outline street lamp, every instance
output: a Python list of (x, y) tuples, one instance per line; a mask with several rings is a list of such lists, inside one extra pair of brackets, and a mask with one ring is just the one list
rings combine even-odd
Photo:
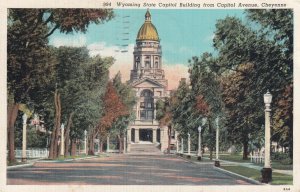
[(264, 94), (265, 112), (265, 154), (264, 167), (261, 171), (262, 175), (262, 182), (265, 183), (269, 183), (272, 179), (272, 170), (270, 162), (270, 136), (271, 132), (270, 127), (270, 116), (271, 108), (270, 108), (272, 100), (272, 96), (268, 90), (266, 94)]
[(22, 145), (22, 162), (26, 162), (26, 147), (27, 143), (26, 145), (27, 141), (26, 134), (27, 120), (27, 116), (25, 112), (22, 117), (23, 121), (23, 129), (22, 138), (23, 136)]
[(191, 145), (190, 138), (190, 133), (188, 133), (188, 155), (190, 155), (190, 143)]
[[(197, 157), (198, 155), (197, 159), (200, 160), (202, 159), (202, 149), (201, 136), (201, 132), (202, 128), (200, 125), (198, 128), (199, 135), (198, 138), (198, 153)], [(206, 118), (202, 118), (202, 126), (204, 126), (206, 122), (207, 119)]]
[(216, 154), (215, 165), (216, 167), (220, 167), (219, 154), (219, 115), (216, 119)]
[(86, 156), (87, 154), (87, 132), (88, 131), (84, 130), (84, 152)]
[(202, 156), (201, 141), (201, 129), (202, 129), (200, 125), (198, 128), (199, 135), (198, 138), (198, 152), (197, 157), (198, 155), (197, 159), (200, 160), (201, 160)]
[(64, 125), (62, 122), (61, 127), (61, 143), (60, 148), (61, 146), (60, 150), (61, 148), (60, 152), (60, 155), (63, 156), (64, 156)]

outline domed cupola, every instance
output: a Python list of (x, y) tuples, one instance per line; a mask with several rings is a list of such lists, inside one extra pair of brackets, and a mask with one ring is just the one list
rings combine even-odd
[(158, 33), (156, 27), (152, 24), (151, 19), (151, 15), (148, 9), (145, 15), (145, 21), (144, 23), (139, 30), (139, 31), (137, 35), (137, 39), (135, 40), (140, 41), (148, 40), (155, 41), (159, 41), (159, 38)]

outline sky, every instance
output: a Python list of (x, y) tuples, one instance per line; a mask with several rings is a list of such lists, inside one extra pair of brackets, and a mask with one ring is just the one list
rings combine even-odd
[[(242, 19), (245, 19), (244, 10), (231, 9), (222, 10), (180, 9), (149, 9), (152, 16), (152, 23), (155, 25), (158, 32), (162, 49), (163, 68), (169, 83), (168, 90), (176, 88), (181, 78), (188, 78), (188, 60), (195, 56), (199, 56), (205, 52), (216, 53), (213, 47), (213, 37), (216, 23), (218, 19), (222, 19), (228, 16), (235, 16)], [(91, 24), (86, 33), (61, 34), (58, 30), (50, 37), (50, 44), (57, 47), (62, 46), (75, 46), (73, 47), (86, 46), (89, 50), (91, 56), (97, 55), (106, 56), (113, 56), (116, 60), (114, 64), (110, 69), (110, 77), (112, 77), (119, 71), (121, 71), (123, 81), (129, 80), (130, 74), (133, 64), (133, 49), (138, 31), (144, 22), (144, 16), (147, 9), (115, 9), (115, 18), (110, 21), (100, 25)]]

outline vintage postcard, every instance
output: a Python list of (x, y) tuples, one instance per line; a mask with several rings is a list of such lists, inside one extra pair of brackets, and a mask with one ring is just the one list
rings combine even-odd
[(300, 191), (299, 180), (299, 141), (298, 119), (292, 117), (299, 116), (299, 103), (296, 99), (299, 95), (299, 29), (300, 1), (284, 1), (195, 1), (191, 0), (161, 1), (57, 1), (45, 2), (34, 0), (21, 2), (14, 0), (1, 4), (1, 100), (1, 186), (0, 191), (129, 191)]

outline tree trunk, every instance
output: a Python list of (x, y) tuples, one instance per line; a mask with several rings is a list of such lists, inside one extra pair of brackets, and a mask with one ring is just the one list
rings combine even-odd
[(248, 158), (248, 139), (246, 143), (246, 140), (243, 144), (243, 160), (247, 160)]
[(7, 125), (8, 143), (8, 160), (10, 163), (14, 163), (16, 161), (15, 156), (14, 149), (15, 151), (15, 129), (14, 127), (18, 113), (19, 104), (17, 104), (13, 103), (13, 104), (7, 106)]
[(76, 141), (75, 143), (76, 139), (71, 139), (71, 156), (74, 157), (76, 156)]
[(123, 142), (122, 138), (120, 134), (118, 134), (117, 138), (118, 136), (119, 146), (119, 153), (122, 153), (123, 151)]
[(88, 141), (89, 146), (88, 144), (89, 147), (88, 148), (88, 155), (95, 155), (94, 148), (94, 138), (95, 140), (94, 131), (95, 133), (94, 129), (92, 130), (91, 131), (91, 132), (88, 138), (89, 138)]
[(170, 154), (171, 140), (171, 126), (168, 126), (167, 132), (168, 134), (168, 141), (167, 154)]
[(64, 155), (65, 157), (69, 155), (70, 153), (69, 149), (71, 148), (69, 148), (70, 142), (70, 138), (69, 133), (70, 135), (70, 129), (72, 125), (72, 120), (74, 112), (71, 112), (69, 116), (69, 117), (66, 128), (65, 133), (65, 141), (64, 146), (65, 150), (64, 151)]
[(61, 108), (60, 95), (56, 90), (54, 94), (55, 110), (56, 111), (55, 115), (55, 119), (54, 128), (52, 132), (51, 145), (50, 144), (49, 155), (49, 159), (53, 159), (58, 157), (58, 137), (60, 128), (61, 116)]
[(99, 145), (100, 149), (100, 153), (104, 152), (103, 151), (103, 143), (101, 139), (100, 142), (100, 147)]

